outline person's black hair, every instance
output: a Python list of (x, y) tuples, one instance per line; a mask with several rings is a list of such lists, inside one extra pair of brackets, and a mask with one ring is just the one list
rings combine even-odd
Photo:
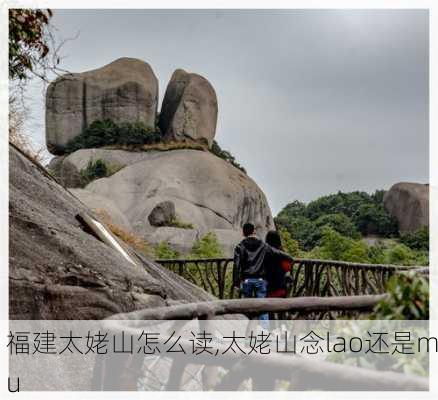
[(253, 224), (251, 223), (245, 223), (242, 228), (244, 237), (247, 237), (253, 234), (255, 230), (255, 228)]
[(271, 246), (277, 249), (282, 249), (282, 244), (280, 235), (277, 231), (273, 230), (272, 230), (268, 232), (265, 239), (265, 242)]

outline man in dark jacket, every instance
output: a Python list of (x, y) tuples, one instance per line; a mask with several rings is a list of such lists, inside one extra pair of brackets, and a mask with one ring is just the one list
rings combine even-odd
[[(267, 294), (266, 270), (267, 266), (266, 264), (271, 257), (275, 257), (292, 261), (292, 257), (282, 251), (270, 246), (255, 236), (255, 229), (254, 225), (250, 223), (243, 224), (243, 234), (245, 238), (236, 246), (234, 254), (233, 285), (240, 290), (243, 297), (248, 297), (265, 298)], [(268, 313), (264, 313), (259, 316), (259, 320), (268, 320)]]

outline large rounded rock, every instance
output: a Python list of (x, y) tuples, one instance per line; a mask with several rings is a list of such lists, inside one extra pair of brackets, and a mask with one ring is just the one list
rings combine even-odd
[[(232, 165), (206, 151), (188, 150), (174, 150), (170, 152), (153, 153), (143, 160), (127, 166), (110, 177), (99, 179), (87, 185), (86, 189), (111, 200), (130, 222), (134, 231), (143, 236), (153, 244), (161, 241), (174, 242), (181, 251), (186, 252), (191, 248), (194, 240), (211, 231), (215, 231), (220, 238), (232, 238), (233, 243), (239, 239), (241, 226), (248, 220), (256, 225), (258, 233), (262, 236), (274, 226), (270, 209), (264, 194), (254, 181)], [(183, 229), (175, 227), (156, 227), (151, 225), (148, 218), (154, 208), (165, 200), (174, 203), (177, 220), (187, 225), (192, 225), (194, 229)], [(226, 243), (226, 254), (230, 253), (231, 243)], [(144, 153), (145, 158), (149, 153)]]
[(400, 233), (409, 233), (414, 232), (422, 227), (429, 226), (429, 185), (416, 183), (402, 182), (394, 185), (391, 188), (384, 196), (384, 206), (386, 210), (398, 220), (399, 226)]
[(181, 69), (177, 69), (173, 74), (166, 90), (160, 114), (159, 126), (162, 132), (167, 140), (180, 141), (191, 140), (211, 146), (215, 135), (218, 111), (218, 106), (216, 94), (214, 89), (207, 79), (199, 75), (192, 73), (188, 73)]
[(46, 97), (46, 138), (48, 150), (54, 154), (62, 154), (68, 142), (82, 132), (82, 130), (94, 121), (109, 119), (116, 123), (141, 121), (148, 127), (155, 127), (158, 98), (158, 81), (150, 65), (138, 59), (128, 58), (121, 58), (101, 68), (83, 73), (67, 74), (57, 79), (48, 86)]
[(156, 227), (163, 226), (169, 226), (176, 218), (175, 206), (173, 202), (169, 201), (164, 201), (157, 204), (152, 210), (148, 217), (148, 220), (151, 225)]
[(148, 307), (165, 306), (172, 300), (193, 302), (214, 299), (209, 294), (175, 274), (142, 257), (138, 266), (132, 265), (121, 255), (85, 231), (76, 218), (77, 213), (91, 212), (69, 192), (52, 179), (39, 167), (14, 147), (10, 145), (9, 160), (9, 235), (10, 239), (9, 258), (9, 319), (29, 320), (34, 319), (66, 320), (73, 319), (102, 319), (114, 314)]

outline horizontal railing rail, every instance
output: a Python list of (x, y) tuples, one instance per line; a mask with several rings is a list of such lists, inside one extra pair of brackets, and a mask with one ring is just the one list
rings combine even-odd
[(123, 320), (176, 320), (209, 319), (227, 314), (242, 314), (250, 318), (256, 317), (261, 313), (269, 312), (274, 313), (283, 313), (287, 312), (296, 313), (324, 313), (332, 311), (354, 311), (367, 312), (372, 310), (378, 302), (384, 299), (386, 295), (365, 295), (363, 296), (321, 297), (279, 298), (252, 298), (208, 301), (182, 304), (169, 307), (162, 307), (138, 310), (127, 313), (116, 314), (106, 319)]
[[(395, 372), (381, 371), (348, 365), (339, 364), (326, 360), (311, 360), (298, 356), (289, 356), (282, 354), (276, 354), (269, 357), (254, 353), (251, 357), (243, 358), (237, 353), (221, 351), (222, 357), (212, 357), (207, 354), (197, 355), (195, 359), (186, 360), (171, 353), (164, 355), (171, 360), (168, 375), (161, 384), (161, 390), (177, 390), (182, 388), (184, 374), (187, 368), (194, 363), (202, 368), (220, 367), (227, 372), (213, 387), (209, 386), (209, 376), (218, 376), (217, 369), (210, 370), (199, 382), (202, 388), (218, 390), (237, 390), (240, 383), (249, 378), (257, 379), (269, 369), (273, 378), (271, 388), (266, 390), (273, 390), (276, 381), (290, 381), (292, 390), (336, 390), (340, 388), (355, 390), (428, 390), (428, 379)], [(151, 308), (113, 315), (103, 322), (105, 328), (114, 333), (124, 332), (138, 336), (146, 324), (153, 320), (170, 321), (198, 319), (200, 330), (205, 329), (209, 321), (215, 317), (223, 315), (239, 315), (244, 314), (251, 318), (261, 312), (292, 312), (308, 310), (322, 312), (343, 309), (369, 311), (386, 295), (369, 296), (324, 297), (306, 297), (291, 299), (245, 299), (223, 300), (183, 304), (170, 307)], [(121, 358), (99, 357), (96, 361), (93, 376), (93, 387), (97, 390), (115, 390), (120, 388), (136, 390), (142, 374), (145, 355), (137, 353), (135, 357), (126, 356)], [(178, 342), (189, 348), (192, 342), (184, 339)], [(313, 378), (305, 380), (295, 378), (306, 376)], [(158, 358), (165, 357), (160, 354)]]
[[(384, 293), (387, 282), (394, 273), (412, 270), (423, 270), (428, 267), (418, 266), (406, 266), (357, 263), (341, 261), (309, 259), (296, 258), (294, 262), (290, 273), (287, 279), (287, 297), (314, 296), (350, 296), (380, 294)], [(157, 262), (207, 291), (220, 299), (239, 297), (239, 292), (233, 289), (232, 278), (233, 259), (229, 258), (200, 258), (196, 259), (169, 259), (157, 260)]]

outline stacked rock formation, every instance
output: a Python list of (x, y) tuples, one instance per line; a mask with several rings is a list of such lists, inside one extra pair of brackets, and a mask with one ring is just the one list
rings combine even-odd
[[(67, 143), (95, 120), (109, 119), (115, 122), (142, 122), (148, 126), (155, 123), (158, 93), (158, 86), (155, 75), (149, 65), (140, 60), (120, 59), (100, 69), (59, 78), (49, 86), (47, 93), (47, 121), (46, 132), (48, 149), (58, 156), (51, 161), (49, 168), (66, 187), (74, 188), (73, 193), (92, 209), (103, 208), (116, 222), (154, 244), (165, 241), (183, 254), (190, 250), (194, 241), (209, 232), (214, 232), (222, 245), (226, 255), (231, 255), (233, 247), (241, 238), (240, 230), (243, 223), (250, 221), (256, 225), (261, 236), (274, 227), (272, 215), (265, 196), (255, 182), (239, 169), (208, 151), (215, 137), (218, 109), (216, 94), (211, 84), (204, 77), (178, 69), (174, 72), (165, 93), (158, 123), (164, 142), (185, 142), (203, 144), (199, 149), (180, 149), (163, 152), (155, 150), (136, 152), (117, 149), (81, 149), (69, 154), (61, 154)], [(90, 163), (100, 160), (119, 171), (114, 174), (94, 181), (83, 187), (80, 174)]]

